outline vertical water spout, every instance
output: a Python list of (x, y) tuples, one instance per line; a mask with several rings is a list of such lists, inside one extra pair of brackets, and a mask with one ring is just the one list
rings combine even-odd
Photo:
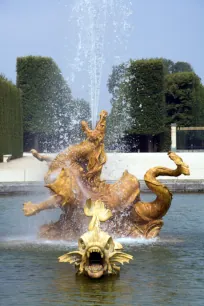
[[(112, 56), (118, 59), (117, 48), (117, 44), (126, 44), (125, 35), (129, 32), (130, 28), (127, 20), (132, 13), (130, 0), (76, 0), (73, 7), (71, 21), (76, 23), (75, 31), (76, 30), (78, 40), (76, 54), (72, 68), (75, 67), (75, 71), (80, 72), (85, 70), (88, 75), (89, 100), (91, 111), (92, 126), (94, 129), (97, 119), (98, 109), (99, 105), (101, 85), (103, 66), (108, 56)], [(108, 55), (106, 50), (108, 45)], [(114, 61), (111, 65), (115, 65)]]

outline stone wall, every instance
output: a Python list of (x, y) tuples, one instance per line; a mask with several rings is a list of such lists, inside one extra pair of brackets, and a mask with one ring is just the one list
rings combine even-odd
[[(167, 167), (175, 169), (175, 165), (168, 157), (167, 153), (107, 153), (108, 160), (103, 170), (102, 178), (111, 181), (118, 180), (121, 176), (125, 169), (136, 176), (139, 180), (143, 180), (145, 172), (151, 167), (160, 166)], [(47, 169), (47, 166), (45, 162), (40, 162), (31, 156), (27, 155), (20, 159), (13, 160), (5, 164), (1, 163), (0, 166), (0, 182), (42, 182), (45, 173)], [(195, 180), (204, 180), (204, 152), (199, 153), (189, 152), (183, 153), (178, 153), (190, 167), (191, 175), (187, 177), (183, 175), (177, 178), (173, 177), (161, 177), (165, 180), (168, 179), (176, 181), (188, 180), (189, 182)]]

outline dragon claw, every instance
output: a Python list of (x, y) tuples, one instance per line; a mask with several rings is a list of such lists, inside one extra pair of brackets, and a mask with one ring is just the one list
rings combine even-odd
[(29, 201), (30, 202), (25, 202), (23, 205), (23, 211), (25, 216), (31, 216), (36, 214), (37, 212), (37, 206), (31, 202)]

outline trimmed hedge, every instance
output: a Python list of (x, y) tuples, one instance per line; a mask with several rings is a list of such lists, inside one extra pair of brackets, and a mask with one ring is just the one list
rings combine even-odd
[(168, 117), (167, 124), (175, 123), (179, 126), (195, 126), (199, 124), (200, 120), (200, 113), (202, 109), (202, 102), (200, 96), (200, 91), (201, 85), (199, 77), (195, 73), (191, 72), (182, 72), (178, 73), (170, 74), (165, 77), (165, 94), (166, 98), (167, 110)]
[[(66, 130), (70, 120), (70, 115), (68, 111), (69, 107), (68, 106), (71, 101), (71, 91), (63, 77), (60, 70), (52, 58), (37, 56), (29, 56), (17, 58), (17, 87), (21, 89), (22, 93), (23, 116), (24, 140), (24, 150), (26, 151), (32, 148), (43, 151), (44, 149), (53, 150), (55, 151), (60, 141), (60, 131)], [(48, 140), (49, 144), (44, 142)]]
[(4, 160), (3, 159), (3, 155), (8, 154), (12, 154), (12, 158), (17, 158), (22, 157), (23, 151), (23, 137), (22, 118), (22, 114), (21, 95), (20, 90), (16, 88), (16, 86), (11, 82), (7, 80), (4, 76), (0, 76), (0, 161)]
[(163, 61), (159, 59), (150, 59), (148, 60), (141, 60), (131, 61), (128, 70), (129, 79), (127, 89), (127, 98), (130, 103), (131, 107), (131, 115), (135, 120), (133, 125), (129, 132), (132, 134), (137, 134), (156, 135), (164, 132), (165, 126), (165, 121), (166, 109), (165, 105), (164, 84), (164, 76)]

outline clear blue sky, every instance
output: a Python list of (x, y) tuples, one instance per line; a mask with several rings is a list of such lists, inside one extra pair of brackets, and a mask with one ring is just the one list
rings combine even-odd
[[(192, 65), (195, 71), (201, 78), (204, 83), (204, 0), (132, 0), (132, 14), (128, 21), (132, 27), (131, 33), (127, 42), (125, 41), (116, 51), (111, 44), (112, 36), (111, 29), (106, 31), (104, 50), (105, 63), (103, 67), (103, 72), (101, 88), (100, 108), (110, 109), (109, 98), (106, 86), (107, 78), (114, 63), (114, 57), (118, 51), (121, 61), (132, 59), (155, 57), (162, 57), (170, 59), (174, 61), (187, 61)], [(70, 78), (72, 72), (70, 65), (76, 55), (76, 44), (77, 30), (74, 24), (69, 20), (73, 6), (78, 0), (0, 0), (0, 73), (4, 73), (7, 77), (15, 82), (16, 76), (15, 68), (16, 64), (16, 56), (34, 55), (51, 56), (59, 66), (65, 78)], [(75, 97), (83, 97), (88, 99), (88, 80), (86, 74), (78, 73), (70, 86)], [(117, 0), (119, 4), (123, 0)], [(128, 47), (126, 51), (124, 47)]]

